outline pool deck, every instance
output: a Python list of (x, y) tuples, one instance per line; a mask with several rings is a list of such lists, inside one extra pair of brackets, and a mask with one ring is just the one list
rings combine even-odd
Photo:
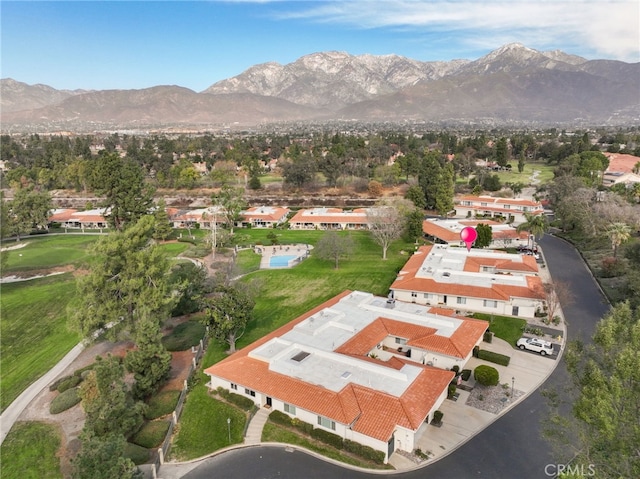
[(294, 255), (298, 258), (305, 258), (309, 253), (313, 246), (305, 244), (294, 244), (292, 245), (285, 245), (257, 246), (253, 247), (255, 252), (262, 255), (260, 265), (260, 269), (278, 269), (289, 268), (286, 266), (282, 266), (274, 267), (269, 264), (272, 257), (281, 256), (292, 256)]

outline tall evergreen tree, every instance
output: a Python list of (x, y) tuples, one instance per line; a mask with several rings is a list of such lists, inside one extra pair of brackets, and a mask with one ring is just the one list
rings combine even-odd
[(131, 459), (124, 457), (126, 442), (122, 435), (112, 434), (102, 437), (98, 437), (92, 434), (82, 433), (81, 438), (82, 447), (73, 462), (73, 468), (72, 479), (140, 479), (144, 476), (135, 465)]
[(418, 177), (418, 182), (424, 193), (425, 197), (426, 209), (432, 210), (436, 208), (437, 191), (441, 166), (439, 159), (440, 153), (433, 151), (426, 153), (420, 166)]
[(173, 231), (172, 227), (166, 207), (166, 203), (162, 197), (158, 202), (154, 215), (155, 220), (154, 225), (153, 238), (157, 240), (164, 240), (168, 239), (171, 235)]
[(454, 209), (454, 191), (453, 166), (449, 163), (440, 169), (436, 186), (435, 208), (439, 215), (445, 216)]
[(132, 160), (120, 157), (118, 153), (102, 153), (96, 161), (92, 183), (96, 193), (106, 196), (103, 205), (108, 209), (106, 216), (110, 225), (118, 230), (122, 230), (129, 225), (134, 223), (143, 216), (149, 214), (152, 206), (152, 188), (145, 184), (142, 168)]

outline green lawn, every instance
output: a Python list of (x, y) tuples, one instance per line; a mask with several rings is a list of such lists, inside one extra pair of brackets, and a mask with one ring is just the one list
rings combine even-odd
[(161, 243), (160, 248), (164, 251), (171, 257), (176, 257), (180, 254), (184, 252), (189, 248), (190, 244), (183, 242), (175, 242), (173, 243)]
[(0, 450), (0, 478), (5, 479), (57, 479), (62, 477), (59, 460), (56, 456), (60, 443), (59, 433), (54, 425), (38, 422), (18, 422), (13, 427), (5, 439)]
[(258, 270), (260, 265), (261, 255), (257, 254), (251, 248), (246, 250), (242, 250), (238, 252), (236, 260), (236, 266), (237, 274), (241, 275)]
[[(239, 409), (229, 405), (210, 396), (207, 389), (201, 384), (189, 393), (179, 424), (179, 433), (175, 436), (169, 457), (182, 461), (194, 459), (205, 455), (213, 451), (235, 444), (242, 443), (246, 419), (245, 413)], [(231, 441), (229, 441), (229, 426), (230, 428)], [(227, 419), (231, 419), (230, 424), (227, 423)]]
[[(42, 269), (71, 264), (77, 265), (87, 258), (89, 246), (96, 242), (100, 235), (66, 235), (46, 236), (42, 236), (21, 240), (26, 246), (9, 252), (6, 266), (3, 270), (4, 275), (14, 272)], [(10, 243), (4, 242), (3, 246), (11, 247), (20, 243)]]
[[(341, 261), (339, 270), (334, 269), (332, 262), (312, 257), (290, 269), (260, 270), (242, 279), (244, 281), (257, 281), (260, 286), (254, 310), (254, 319), (249, 325), (245, 334), (237, 343), (238, 349), (245, 346), (283, 325), (323, 302), (346, 290), (360, 290), (386, 296), (390, 284), (395, 280), (397, 273), (409, 257), (407, 251), (413, 250), (414, 246), (400, 241), (393, 244), (387, 255), (388, 259), (383, 262), (381, 249), (367, 232), (351, 232), (356, 246), (351, 258)], [(209, 378), (200, 372), (200, 382), (189, 394), (175, 441), (174, 454), (182, 459), (191, 459), (210, 453), (226, 445), (201, 436), (208, 427), (219, 427), (220, 417), (214, 417), (210, 423), (205, 419), (216, 401), (208, 396), (205, 383)], [(301, 231), (275, 230), (280, 236), (282, 242), (315, 244), (325, 232), (319, 231)], [(201, 363), (203, 369), (226, 357), (225, 350), (229, 347), (212, 340)], [(272, 230), (241, 230), (248, 237), (242, 240), (254, 244), (258, 241), (266, 241), (266, 235)]]
[(500, 171), (496, 172), (500, 178), (501, 184), (510, 183), (522, 183), (526, 185), (531, 184), (531, 177), (534, 171), (539, 171), (537, 178), (539, 180), (539, 184), (544, 184), (552, 180), (554, 176), (553, 171), (555, 167), (540, 162), (536, 163), (527, 162), (522, 173), (519, 173), (517, 167), (517, 160), (513, 160), (510, 162), (513, 166), (512, 171)]
[(524, 319), (512, 317), (492, 315), (483, 313), (474, 313), (472, 317), (479, 319), (485, 320), (490, 322), (490, 329), (494, 334), (497, 337), (506, 341), (510, 344), (515, 347), (517, 341), (522, 335), (526, 322)]
[(0, 324), (0, 347), (2, 351), (0, 358), (0, 365), (2, 372), (0, 406), (3, 410), (30, 384), (45, 373), (79, 342), (79, 335), (67, 329), (67, 305), (75, 294), (75, 281), (70, 273), (57, 276), (1, 285), (1, 300), (2, 320)]

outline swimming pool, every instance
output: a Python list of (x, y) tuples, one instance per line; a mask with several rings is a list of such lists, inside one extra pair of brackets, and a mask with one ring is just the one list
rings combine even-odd
[(276, 256), (273, 256), (270, 258), (269, 265), (271, 268), (284, 267), (288, 267), (291, 260), (296, 258), (298, 255), (280, 255)]

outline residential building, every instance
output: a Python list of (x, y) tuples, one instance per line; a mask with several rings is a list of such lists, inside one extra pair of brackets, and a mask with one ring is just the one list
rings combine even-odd
[(291, 229), (301, 229), (340, 230), (349, 230), (368, 229), (369, 225), (366, 208), (359, 208), (352, 210), (345, 210), (338, 208), (320, 207), (309, 209), (300, 209), (291, 219), (289, 223)]
[(479, 224), (484, 224), (490, 226), (492, 230), (492, 241), (489, 245), (489, 248), (501, 248), (514, 247), (528, 244), (528, 233), (524, 231), (518, 232), (512, 225), (489, 220), (436, 219), (428, 219), (423, 222), (423, 231), (427, 238), (438, 243), (461, 246), (465, 246), (465, 242), (460, 239), (460, 232), (466, 227), (476, 228)]
[(628, 185), (635, 183), (640, 183), (640, 172), (637, 168), (636, 165), (640, 164), (640, 157), (634, 156), (634, 155), (614, 153), (605, 153), (605, 154), (609, 160), (609, 164), (603, 175), (602, 182), (604, 187), (609, 187), (615, 184), (621, 183)]
[(543, 284), (538, 274), (538, 266), (533, 256), (506, 253), (492, 250), (460, 248), (437, 244), (430, 246), (423, 246), (409, 259), (390, 288), (394, 298), (401, 301), (408, 301), (419, 304), (439, 305), (460, 310), (533, 318), (538, 308), (543, 308), (545, 297)]
[(271, 228), (283, 224), (286, 220), (290, 210), (286, 207), (262, 206), (256, 206), (241, 212), (242, 220), (240, 226), (249, 226), (256, 228)]
[(107, 210), (103, 208), (82, 211), (66, 208), (68, 209), (56, 209), (52, 211), (48, 219), (48, 223), (60, 223), (61, 228), (83, 229), (102, 229), (108, 227), (106, 216)]
[(212, 219), (215, 219), (215, 223), (218, 225), (224, 225), (226, 222), (224, 211), (221, 207), (215, 206), (216, 207), (211, 207), (195, 209), (189, 209), (167, 208), (167, 212), (170, 220), (174, 228), (192, 228), (197, 227), (209, 229), (211, 226)]
[(471, 356), (474, 346), (481, 342), (489, 323), (456, 316), (453, 311), (426, 307), (375, 296), (369, 293), (345, 291), (266, 336), (205, 370), (210, 379), (207, 386), (212, 389), (223, 388), (252, 399), (257, 406), (274, 409), (350, 440), (369, 446), (385, 453), (386, 459), (396, 450), (413, 451), (417, 439), (428, 432), (428, 423), (447, 396), (448, 386), (455, 376), (449, 369), (455, 365), (462, 367)]
[(515, 225), (526, 222), (525, 213), (533, 215), (540, 215), (544, 214), (543, 205), (538, 201), (516, 198), (502, 198), (487, 196), (474, 196), (467, 195), (455, 197), (455, 217), (462, 217), (502, 218)]

